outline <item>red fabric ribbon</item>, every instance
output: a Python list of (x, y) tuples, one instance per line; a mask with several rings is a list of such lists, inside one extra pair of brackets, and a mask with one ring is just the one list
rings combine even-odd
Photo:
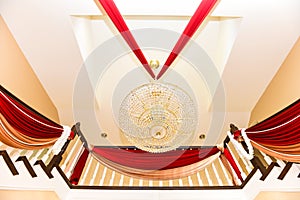
[(138, 45), (132, 34), (128, 28), (123, 18), (115, 4), (113, 0), (99, 0), (99, 1), (103, 8), (114, 24), (131, 49), (139, 60), (143, 66), (154, 80), (155, 76), (144, 55), (142, 51)]
[(241, 130), (238, 130), (234, 132), (233, 135), (234, 135), (234, 139), (237, 140), (240, 135), (241, 137)]
[[(202, 0), (199, 6), (187, 25), (166, 61), (163, 67), (156, 78), (157, 79), (161, 77), (174, 61), (193, 35), (217, 2), (219, 0)], [(152, 70), (143, 54), (141, 50), (127, 26), (113, 0), (98, 0), (112, 21), (132, 50), (152, 78), (155, 78), (155, 76)]]
[(79, 181), (81, 176), (87, 160), (89, 153), (88, 149), (85, 148), (74, 168), (72, 175), (70, 177), (70, 183), (73, 185), (77, 185)]
[(187, 25), (184, 31), (177, 42), (162, 68), (157, 77), (158, 80), (166, 71), (177, 57), (182, 50), (191, 38), (201, 24), (212, 9), (214, 7), (218, 0), (202, 0), (199, 6)]
[(242, 183), (243, 181), (243, 177), (242, 179), (241, 173), (232, 156), (230, 152), (229, 152), (227, 148), (225, 148), (224, 151), (224, 155), (228, 161), (235, 172), (237, 176), (241, 181)]

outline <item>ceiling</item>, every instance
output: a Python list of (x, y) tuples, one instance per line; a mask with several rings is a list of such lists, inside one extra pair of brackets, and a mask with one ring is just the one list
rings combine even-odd
[[(34, 71), (58, 110), (61, 123), (72, 126), (78, 120), (90, 144), (98, 145), (127, 144), (117, 125), (118, 113), (121, 102), (131, 90), (141, 85), (152, 81), (120, 36), (108, 17), (99, 10), (93, 0), (62, 0), (44, 1), (28, 0), (24, 1), (10, 0), (0, 0), (0, 13)], [(296, 0), (221, 0), (193, 37), (180, 56), (160, 81), (174, 84), (187, 91), (197, 106), (199, 117), (198, 127), (192, 145), (209, 145), (220, 142), (229, 123), (233, 122), (242, 128), (247, 126), (251, 111), (270, 82), (299, 36), (300, 30), (300, 1)], [(163, 64), (185, 26), (199, 4), (201, 0), (159, 0), (114, 0), (117, 6), (148, 60), (157, 59)], [(206, 140), (201, 140), (197, 137), (203, 133), (207, 135)], [(104, 132), (108, 134), (107, 139), (99, 136)]]

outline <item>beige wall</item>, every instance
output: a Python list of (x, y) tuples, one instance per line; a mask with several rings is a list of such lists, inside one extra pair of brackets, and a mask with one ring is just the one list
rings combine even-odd
[(298, 39), (288, 55), (280, 68), (270, 83), (261, 97), (252, 111), (249, 123), (249, 126), (253, 125), (263, 120), (281, 110), (295, 101), (300, 98), (300, 39), (299, 37)]
[(16, 42), (9, 30), (2, 17), (0, 15), (0, 80), (0, 84), (20, 99), (33, 108), (42, 114), (55, 122), (59, 122), (58, 114), (56, 108), (41, 84)]
[(16, 199), (25, 200), (30, 200), (34, 199), (39, 200), (59, 200), (59, 199), (55, 192), (51, 191), (41, 191), (17, 190), (0, 190), (0, 199), (3, 200), (18, 200)]
[(262, 191), (256, 196), (255, 200), (294, 200), (299, 199), (300, 195), (300, 193), (298, 192), (285, 192), (267, 191)]

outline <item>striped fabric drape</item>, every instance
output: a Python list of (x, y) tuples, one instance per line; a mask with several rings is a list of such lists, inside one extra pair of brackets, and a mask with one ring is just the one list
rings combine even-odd
[(298, 100), (286, 108), (267, 119), (245, 130), (253, 146), (265, 153), (276, 158), (292, 162), (300, 162), (300, 98)]
[(0, 86), (0, 140), (4, 143), (8, 145), (16, 148), (27, 149), (37, 149), (41, 148), (48, 147), (54, 144), (62, 134), (64, 130), (63, 126), (60, 125), (44, 117), (25, 104), (5, 89), (4, 87)]
[(156, 154), (151, 153), (140, 150), (112, 148), (94, 147), (91, 152), (94, 157), (102, 164), (120, 173), (133, 177), (148, 179), (157, 179), (161, 180), (168, 179), (166, 180), (173, 179), (189, 176), (199, 171), (211, 163), (220, 156), (220, 150), (216, 147), (208, 147), (199, 149), (175, 150), (167, 152)]

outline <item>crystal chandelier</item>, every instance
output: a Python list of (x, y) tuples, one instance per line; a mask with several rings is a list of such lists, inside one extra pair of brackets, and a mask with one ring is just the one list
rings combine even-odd
[(120, 106), (119, 115), (119, 126), (126, 138), (134, 145), (142, 150), (154, 153), (158, 153), (173, 150), (189, 141), (195, 132), (197, 124), (197, 110), (190, 96), (184, 91), (178, 87), (170, 84), (154, 83), (150, 83), (141, 86), (131, 91), (125, 98)]

